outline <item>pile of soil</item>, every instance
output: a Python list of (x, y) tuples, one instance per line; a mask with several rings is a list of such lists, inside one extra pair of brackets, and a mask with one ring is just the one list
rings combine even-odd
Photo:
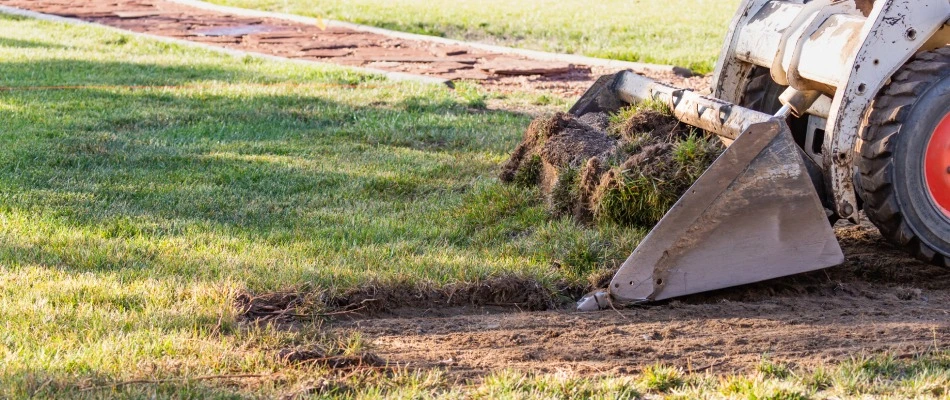
[(724, 149), (720, 141), (712, 135), (681, 123), (673, 117), (669, 109), (658, 103), (645, 102), (620, 111), (616, 114), (590, 113), (579, 116), (563, 113), (536, 118), (528, 127), (521, 142), (503, 166), (500, 178), (503, 182), (527, 186), (539, 185), (548, 207), (555, 216), (570, 215), (580, 223), (606, 221), (644, 226), (653, 226)]

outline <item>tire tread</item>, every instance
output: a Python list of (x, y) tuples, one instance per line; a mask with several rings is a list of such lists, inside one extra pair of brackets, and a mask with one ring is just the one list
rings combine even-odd
[(944, 255), (919, 240), (902, 215), (892, 182), (894, 166), (892, 155), (902, 124), (919, 96), (933, 84), (943, 77), (942, 73), (950, 69), (950, 46), (920, 54), (894, 75), (891, 82), (875, 100), (860, 132), (859, 145), (859, 171), (857, 188), (863, 201), (866, 214), (879, 229), (884, 237), (918, 258), (929, 263), (945, 266), (950, 255)]

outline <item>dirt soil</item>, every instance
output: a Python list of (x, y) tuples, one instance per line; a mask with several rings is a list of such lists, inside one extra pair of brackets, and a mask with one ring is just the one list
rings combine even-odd
[[(338, 27), (319, 28), (313, 25), (281, 19), (245, 17), (191, 7), (163, 0), (0, 0), (2, 5), (98, 23), (131, 31), (191, 41), (228, 48), (285, 57), (436, 77), (448, 80), (473, 80), (490, 90), (498, 92), (527, 91), (554, 94), (568, 97), (581, 95), (599, 76), (616, 72), (618, 69), (533, 59), (524, 56), (498, 53), (461, 45), (453, 45), (421, 40), (412, 40)], [(673, 72), (645, 70), (643, 74), (678, 86), (702, 90), (708, 89), (708, 78), (699, 76), (683, 76)]]
[(920, 263), (885, 243), (873, 226), (866, 224), (836, 228), (848, 258), (846, 264), (835, 268), (682, 299), (647, 307), (584, 313), (569, 310), (536, 312), (501, 312), (496, 308), (473, 308), (403, 309), (371, 318), (338, 319), (333, 325), (338, 330), (358, 330), (373, 341), (375, 354), (389, 362), (415, 368), (441, 368), (461, 378), (476, 378), (506, 368), (545, 373), (566, 372), (584, 376), (634, 373), (644, 366), (659, 362), (690, 370), (724, 374), (754, 369), (766, 354), (773, 361), (809, 366), (846, 360), (850, 357), (884, 352), (903, 357), (950, 346), (950, 270)]

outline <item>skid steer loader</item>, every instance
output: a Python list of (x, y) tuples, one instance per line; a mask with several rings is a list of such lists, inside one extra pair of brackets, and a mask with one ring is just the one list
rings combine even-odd
[(600, 78), (569, 111), (577, 117), (590, 112), (613, 112), (626, 105), (650, 99), (666, 102), (680, 121), (717, 134), (729, 147), (685, 193), (624, 262), (607, 289), (587, 296), (578, 303), (580, 310), (604, 307), (609, 301), (630, 302), (652, 301), (749, 283), (834, 266), (845, 261), (830, 222), (844, 218), (857, 224), (861, 208), (886, 238), (927, 262), (942, 265), (950, 263), (950, 27), (950, 0), (743, 0), (727, 34), (712, 80), (712, 94), (708, 96), (662, 84), (628, 71)]

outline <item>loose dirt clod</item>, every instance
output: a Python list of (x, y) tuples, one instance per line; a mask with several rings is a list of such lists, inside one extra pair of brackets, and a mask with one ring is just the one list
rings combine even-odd
[(436, 307), (493, 306), (509, 307), (533, 311), (547, 310), (556, 306), (555, 293), (534, 279), (515, 277), (498, 277), (478, 282), (453, 284), (437, 287), (421, 284), (398, 283), (371, 285), (345, 293), (341, 296), (329, 300), (327, 304), (330, 309), (344, 309), (357, 310), (365, 315), (403, 308), (427, 309)]
[(293, 364), (307, 363), (311, 363), (323, 365), (333, 369), (344, 369), (382, 366), (386, 364), (384, 360), (371, 353), (365, 352), (353, 355), (338, 354), (334, 354), (318, 348), (310, 348), (308, 349), (284, 349), (278, 352), (277, 357), (280, 361)]
[(562, 302), (557, 293), (581, 294), (586, 288), (577, 287), (548, 288), (535, 279), (512, 276), (501, 276), (481, 281), (437, 286), (415, 282), (394, 282), (370, 284), (338, 294), (332, 294), (327, 290), (304, 288), (262, 294), (242, 293), (235, 297), (234, 303), (241, 320), (255, 323), (260, 322), (291, 326), (297, 321), (323, 317), (330, 318), (345, 316), (366, 316), (397, 310), (414, 309), (421, 310), (456, 307), (496, 307), (516, 309), (527, 311), (540, 311), (555, 308)]
[(243, 320), (254, 321), (263, 321), (281, 323), (292, 322), (296, 317), (295, 313), (297, 308), (303, 306), (306, 302), (306, 297), (303, 293), (295, 291), (282, 291), (258, 295), (254, 295), (250, 293), (242, 293), (237, 296), (234, 301), (235, 306)]
[(645, 226), (654, 225), (679, 197), (720, 154), (724, 148), (718, 140), (677, 121), (663, 105), (648, 102), (621, 111), (617, 114), (591, 113), (577, 117), (564, 113), (538, 118), (527, 129), (523, 139), (503, 166), (500, 176), (501, 181), (523, 185), (539, 185), (544, 193), (548, 207), (555, 216), (571, 214), (577, 222), (607, 221)]

